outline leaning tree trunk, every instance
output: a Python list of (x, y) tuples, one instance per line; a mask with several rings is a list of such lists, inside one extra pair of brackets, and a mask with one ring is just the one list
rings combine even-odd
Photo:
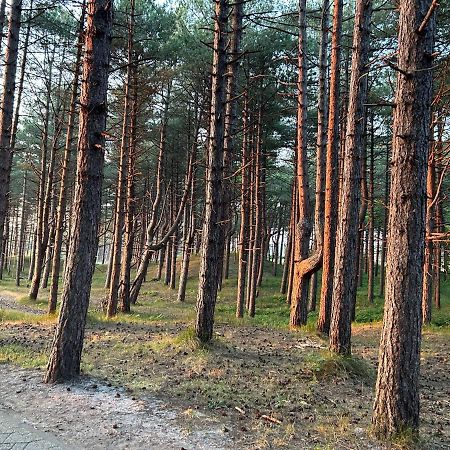
[(352, 302), (357, 285), (357, 250), (359, 235), (358, 225), (359, 221), (361, 162), (361, 151), (364, 141), (365, 104), (367, 95), (367, 80), (370, 32), (369, 27), (372, 9), (372, 0), (364, 0), (357, 3), (355, 17), (353, 44), (353, 50), (346, 133), (343, 167), (343, 171), (338, 218), (334, 280), (334, 294), (330, 330), (330, 350), (340, 354), (351, 354), (351, 312)]
[(325, 193), (323, 250), (321, 294), (320, 299), (320, 308), (318, 320), (318, 331), (329, 334), (333, 290), (334, 260), (338, 198), (338, 185), (339, 121), (339, 89), (341, 45), (343, 0), (334, 0), (334, 12), (331, 51), (329, 108), (328, 123), (328, 136), (326, 154)]
[(11, 128), (13, 119), (14, 107), (15, 83), (17, 64), (20, 24), (22, 8), (22, 0), (13, 0), (11, 5), (10, 12), (6, 53), (5, 58), (3, 86), (2, 96), (0, 108), (0, 251), (2, 253), (5, 222), (8, 211), (8, 206), (10, 186), (10, 179), (12, 160), (12, 156), (10, 148), (11, 134)]
[(76, 185), (73, 206), (73, 222), (63, 290), (61, 309), (45, 377), (45, 382), (54, 382), (61, 379), (69, 379), (79, 374), (87, 312), (98, 244), (98, 228), (101, 215), (101, 194), (105, 146), (105, 136), (107, 109), (107, 94), (113, 12), (112, 2), (108, 0), (89, 0), (87, 8), (87, 24), (85, 36), (85, 53), (80, 102), (80, 117)]
[(224, 243), (221, 223), (223, 196), (223, 163), (225, 116), (224, 112), (226, 92), (227, 44), (226, 34), (229, 5), (227, 0), (215, 0), (214, 53), (212, 71), (210, 125), (206, 172), (205, 216), (202, 234), (202, 252), (199, 276), (199, 283), (196, 308), (197, 312), (195, 327), (197, 336), (202, 342), (211, 340), (213, 332), (215, 302), (217, 298), (218, 280), (220, 265), (220, 253)]
[(434, 10), (436, 3), (431, 0), (413, 0), (399, 3), (399, 23), (397, 64), (398, 70), (393, 127), (392, 168), (387, 250), (386, 285), (385, 307), (379, 357), (378, 374), (374, 407), (373, 426), (375, 434), (380, 437), (391, 437), (406, 430), (417, 431), (419, 424), (419, 378), (421, 331), (421, 308), (426, 198), (426, 173), (430, 131), (430, 114), (432, 95), (432, 57), (435, 25)]

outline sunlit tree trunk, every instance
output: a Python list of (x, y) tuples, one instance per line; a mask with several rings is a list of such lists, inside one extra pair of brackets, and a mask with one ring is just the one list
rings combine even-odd
[(351, 354), (351, 320), (352, 302), (357, 285), (357, 250), (359, 235), (358, 231), (360, 198), (361, 159), (364, 129), (364, 116), (366, 112), (365, 104), (367, 95), (367, 82), (369, 46), (369, 30), (372, 8), (372, 0), (362, 0), (356, 4), (351, 75), (344, 156), (337, 231), (334, 282), (334, 295), (332, 307), (330, 330), (330, 351), (341, 354)]
[(329, 334), (332, 303), (334, 268), (334, 258), (338, 201), (339, 127), (339, 89), (341, 48), (342, 18), (343, 0), (334, 0), (333, 25), (331, 45), (330, 84), (328, 124), (328, 133), (326, 155), (325, 192), (323, 253), (321, 294), (320, 299), (320, 308), (318, 320), (318, 331)]
[(426, 174), (430, 133), (430, 118), (432, 94), (432, 58), (435, 24), (434, 13), (427, 17), (432, 0), (412, 0), (399, 3), (399, 21), (397, 65), (398, 69), (393, 128), (392, 162), (387, 254), (385, 305), (380, 347), (373, 420), (374, 433), (380, 437), (390, 437), (408, 430), (415, 432), (419, 425), (419, 378), (421, 331), (421, 307), (426, 200)]
[(306, 0), (299, 0), (299, 33), (298, 44), (297, 117), (296, 174), (298, 197), (298, 216), (295, 224), (294, 255), (294, 270), (291, 301), (290, 306), (290, 326), (294, 327), (306, 324), (308, 309), (308, 291), (311, 274), (310, 270), (304, 270), (303, 265), (309, 254), (310, 238), (312, 230), (312, 224), (307, 157), (307, 74), (306, 51)]

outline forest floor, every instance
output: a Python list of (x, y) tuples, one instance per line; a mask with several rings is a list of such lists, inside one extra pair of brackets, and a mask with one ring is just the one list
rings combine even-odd
[[(26, 288), (15, 289), (7, 278), (0, 286), (0, 342), (0, 363), (0, 377), (5, 380), (0, 389), (0, 409), (7, 406), (24, 415), (31, 423), (49, 428), (65, 441), (91, 448), (91, 442), (99, 442), (99, 448), (121, 448), (254, 449), (277, 448), (306, 449), (354, 449), (409, 448), (406, 440), (388, 444), (379, 443), (369, 434), (383, 299), (377, 298), (374, 305), (365, 304), (364, 289), (360, 290), (356, 321), (353, 327), (353, 357), (336, 358), (327, 351), (327, 342), (314, 332), (315, 315), (311, 314), (311, 323), (302, 331), (287, 330), (288, 310), (283, 297), (278, 292), (278, 277), (266, 276), (258, 301), (256, 318), (234, 319), (234, 278), (225, 282), (218, 301), (214, 341), (206, 347), (197, 342), (192, 331), (196, 287), (195, 265), (185, 304), (176, 303), (176, 293), (160, 282), (148, 281), (132, 313), (107, 321), (98, 309), (103, 290), (104, 268), (98, 269), (94, 283), (83, 357), (83, 376), (76, 384), (48, 386), (41, 383), (56, 320), (43, 314), (47, 292), (43, 290), (39, 301), (32, 303), (25, 298)], [(421, 440), (416, 447), (427, 449), (450, 449), (450, 364), (448, 351), (450, 339), (450, 295), (444, 283), (442, 309), (434, 314), (434, 324), (424, 330), (422, 350), (421, 405)]]

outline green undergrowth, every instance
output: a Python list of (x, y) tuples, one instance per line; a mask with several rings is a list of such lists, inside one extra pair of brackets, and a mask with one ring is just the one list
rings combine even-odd
[(305, 358), (307, 366), (319, 380), (332, 379), (337, 377), (354, 378), (369, 384), (374, 384), (376, 374), (375, 369), (367, 360), (354, 356), (341, 356), (325, 350), (308, 354)]
[(0, 363), (13, 363), (25, 368), (37, 368), (41, 369), (45, 367), (47, 362), (47, 355), (43, 353), (33, 350), (23, 345), (17, 344), (7, 344), (1, 345), (0, 343)]
[(40, 324), (52, 323), (56, 320), (56, 316), (52, 316), (37, 314), (30, 313), (12, 309), (0, 309), (0, 322), (11, 322), (34, 323), (42, 323)]

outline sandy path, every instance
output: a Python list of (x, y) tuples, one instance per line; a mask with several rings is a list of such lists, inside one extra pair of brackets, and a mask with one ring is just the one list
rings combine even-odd
[(41, 382), (42, 373), (18, 368), (5, 364), (0, 366), (0, 377), (2, 381), (0, 389), (0, 417), (11, 411), (25, 423), (27, 427), (34, 426), (41, 434), (46, 432), (61, 439), (61, 448), (71, 446), (81, 449), (200, 449), (237, 449), (230, 436), (223, 432), (219, 424), (201, 414), (197, 415), (196, 428), (190, 430), (184, 425), (182, 415), (159, 400), (149, 398), (143, 399), (136, 399), (122, 389), (111, 387), (89, 379), (81, 379), (75, 383), (60, 385), (46, 385)]

